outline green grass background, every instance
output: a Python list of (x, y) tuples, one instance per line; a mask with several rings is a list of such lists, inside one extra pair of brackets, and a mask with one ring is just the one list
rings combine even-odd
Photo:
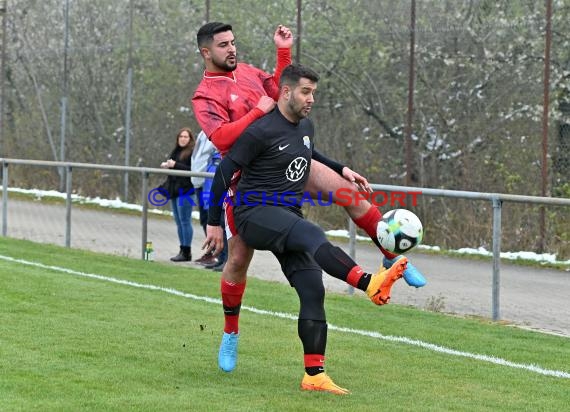
[[(238, 367), (231, 375), (217, 369), (217, 353), (223, 321), (219, 295), (219, 273), (182, 266), (130, 259), (0, 237), (0, 255), (143, 284), (174, 289), (185, 293), (217, 299), (211, 302), (81, 276), (0, 259), (0, 411), (75, 411), (79, 410), (108, 411), (362, 411), (382, 409), (392, 411), (563, 411), (570, 405), (570, 378), (544, 376), (535, 372), (437, 352), (410, 344), (330, 330), (327, 349), (327, 370), (336, 383), (353, 391), (346, 397), (302, 391), (298, 388), (303, 374), (302, 347), (297, 336), (296, 321), (242, 310)], [(336, 326), (410, 338), (460, 351), (493, 356), (521, 364), (532, 364), (548, 369), (570, 373), (570, 339), (528, 331), (476, 319), (466, 319), (395, 305), (376, 307), (362, 296), (326, 295), (327, 321)], [(297, 314), (298, 304), (295, 292), (286, 285), (251, 278), (248, 282), (244, 305), (268, 311)]]

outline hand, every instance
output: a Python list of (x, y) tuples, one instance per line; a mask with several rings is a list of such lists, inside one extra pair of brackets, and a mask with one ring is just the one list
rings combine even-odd
[(279, 25), (276, 30), (274, 34), (274, 43), (277, 48), (291, 48), (293, 44), (294, 38), (293, 40), (293, 35), (291, 31), (287, 26)]
[(174, 168), (175, 166), (176, 161), (172, 159), (168, 159), (165, 163), (166, 163), (166, 167), (169, 168)]
[(161, 168), (168, 168), (167, 163), (168, 162), (162, 162), (160, 165)]
[(366, 178), (353, 171), (347, 167), (343, 167), (342, 174), (344, 178), (352, 183), (356, 184), (359, 189), (360, 190), (368, 192), (372, 192), (372, 189), (369, 184)]
[(261, 97), (256, 107), (260, 109), (266, 114), (270, 112), (274, 108), (276, 104), (272, 97), (266, 96), (261, 96)]
[(206, 238), (203, 244), (202, 249), (207, 253), (212, 252), (213, 256), (219, 255), (222, 251), (224, 247), (223, 236), (223, 230), (221, 226), (215, 226), (207, 225), (206, 230)]

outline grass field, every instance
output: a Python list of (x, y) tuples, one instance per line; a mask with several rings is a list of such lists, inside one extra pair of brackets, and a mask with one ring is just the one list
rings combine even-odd
[(303, 373), (302, 350), (296, 331), (297, 298), (293, 290), (284, 284), (249, 279), (241, 320), (241, 335), (238, 368), (230, 375), (217, 370), (217, 352), (223, 320), (219, 294), (219, 273), (186, 267), (123, 258), (0, 237), (0, 411), (138, 410), (143, 411), (364, 411), (381, 409), (391, 411), (509, 411), (563, 411), (570, 405), (570, 339), (533, 332), (473, 319), (465, 319), (394, 305), (376, 307), (361, 295), (351, 297), (329, 294), (326, 301), (329, 329), (326, 370), (338, 384), (353, 391), (346, 397), (300, 391), (298, 387)]

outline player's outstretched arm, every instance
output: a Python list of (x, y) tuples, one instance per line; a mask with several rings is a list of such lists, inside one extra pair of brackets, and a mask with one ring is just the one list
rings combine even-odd
[(273, 84), (270, 88), (266, 87), (266, 91), (274, 100), (278, 100), (279, 83), (282, 71), (286, 67), (292, 63), (291, 50), (294, 40), (292, 32), (287, 26), (279, 25), (275, 31), (274, 36), (274, 41), (276, 48), (277, 57), (276, 58), (276, 68), (273, 77)]
[(323, 164), (336, 172), (348, 181), (357, 185), (358, 189), (363, 191), (372, 192), (372, 188), (371, 188), (367, 179), (362, 176), (356, 172), (345, 166), (327, 157), (318, 151), (314, 149), (313, 150), (312, 158), (317, 161)]
[(241, 118), (233, 122), (224, 123), (211, 134), (210, 139), (217, 149), (223, 153), (229, 151), (238, 138), (250, 124), (270, 111), (267, 107), (270, 103), (266, 103), (267, 98), (268, 99), (273, 102), (273, 106), (275, 104), (271, 98), (267, 96), (262, 96), (263, 101), (258, 102), (258, 105)]

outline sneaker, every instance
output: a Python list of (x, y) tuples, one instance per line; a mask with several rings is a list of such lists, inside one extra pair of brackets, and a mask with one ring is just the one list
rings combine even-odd
[(206, 253), (199, 258), (194, 261), (196, 263), (202, 264), (203, 265), (211, 263), (215, 258), (211, 252), (207, 253)]
[(239, 333), (228, 333), (230, 334), (224, 332), (223, 335), (222, 340), (219, 351), (218, 362), (220, 369), (226, 372), (230, 372), (234, 370), (236, 366), (237, 362), (237, 349), (239, 337)]
[(204, 264), (203, 263), (204, 268), (209, 269), (215, 268), (214, 267), (219, 265), (220, 263), (219, 259), (216, 257), (210, 262), (212, 263)]
[(218, 260), (217, 258), (210, 254), (209, 256), (206, 256), (202, 262), (199, 263), (204, 266), (209, 265), (210, 265), (217, 262)]
[[(425, 286), (427, 282), (425, 278), (417, 268), (408, 261), (403, 277), (407, 284), (414, 287), (419, 288)], [(385, 268), (389, 268), (403, 255), (401, 255), (391, 259), (384, 257), (383, 261), (383, 265)]]
[(301, 389), (309, 391), (323, 391), (339, 395), (343, 395), (350, 394), (350, 391), (335, 384), (332, 380), (327, 374), (323, 372), (318, 374), (314, 376), (310, 376), (306, 372), (303, 378), (301, 384)]
[(373, 275), (367, 288), (366, 293), (375, 305), (383, 305), (389, 303), (391, 288), (395, 282), (403, 276), (407, 263), (407, 258), (401, 255), (401, 258), (389, 268), (382, 271), (382, 267), (379, 272)]

